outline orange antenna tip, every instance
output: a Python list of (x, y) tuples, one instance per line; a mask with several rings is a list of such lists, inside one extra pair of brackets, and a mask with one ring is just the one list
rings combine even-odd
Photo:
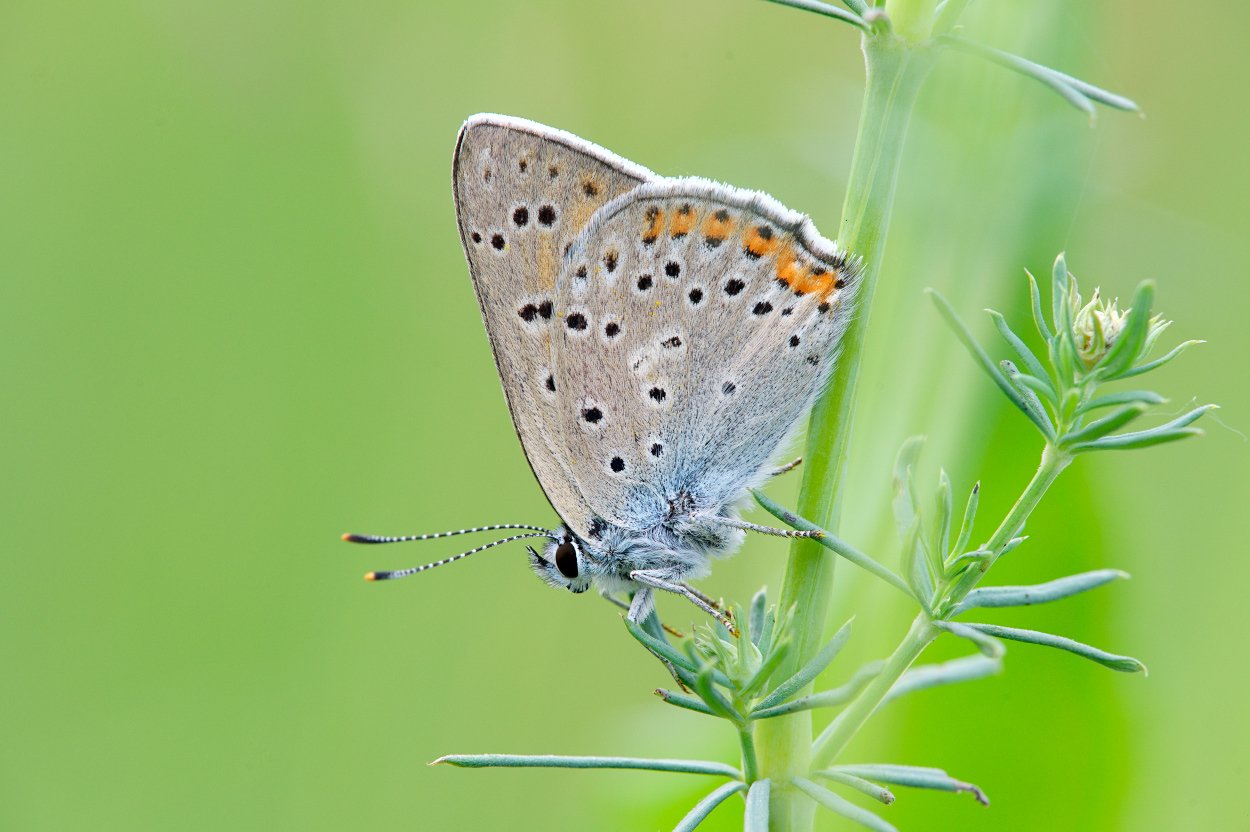
[(372, 571), (365, 574), (364, 580), (369, 581), (375, 581), (377, 578), (377, 573)]

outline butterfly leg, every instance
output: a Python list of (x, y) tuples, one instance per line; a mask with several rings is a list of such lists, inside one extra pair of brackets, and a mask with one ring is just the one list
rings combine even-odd
[(812, 538), (824, 536), (820, 530), (812, 530), (808, 531), (770, 527), (718, 515), (705, 515), (704, 517), (711, 522), (730, 527), (769, 535), (796, 538)]
[[(617, 607), (627, 611), (631, 610), (631, 605), (615, 597), (607, 589), (600, 592), (601, 597)], [(668, 633), (677, 638), (685, 638), (685, 634), (660, 621), (660, 626)], [(635, 620), (631, 618), (631, 621)]]
[[(644, 585), (644, 589), (651, 588), (662, 590), (683, 596), (710, 615), (720, 621), (735, 638), (739, 635), (739, 631), (734, 623), (732, 618), (726, 611), (718, 609), (684, 584), (671, 582), (654, 573), (643, 570), (635, 570), (629, 575), (632, 580)], [(637, 604), (637, 595), (634, 602)]]
[(796, 469), (803, 461), (803, 457), (798, 457), (785, 465), (778, 468), (769, 473), (769, 477), (777, 477)]
[(698, 597), (707, 604), (715, 609), (719, 610), (723, 609), (722, 603), (701, 592), (701, 591), (689, 584), (681, 583), (690, 593)]

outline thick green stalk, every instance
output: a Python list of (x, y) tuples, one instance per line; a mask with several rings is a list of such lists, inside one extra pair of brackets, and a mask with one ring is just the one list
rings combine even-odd
[[(829, 726), (815, 742), (811, 757), (813, 768), (828, 766), (843, 750), (882, 703), (890, 689), (941, 632), (923, 611), (916, 618), (904, 639), (887, 660), (884, 669)], [(1071, 457), (1057, 451), (1049, 444), (1044, 448), (1038, 469), (1008, 514), (982, 548), (997, 554), (1018, 534), (1049, 488), (1071, 461)], [(993, 562), (993, 558), (971, 568), (957, 579), (949, 594), (951, 607), (967, 594)]]
[(885, 11), (895, 30), (903, 38), (911, 43), (918, 43), (929, 38), (933, 25), (937, 0), (886, 0)]
[[(862, 262), (856, 312), (842, 341), (841, 356), (828, 390), (816, 401), (809, 423), (803, 480), (798, 502), (798, 513), (832, 532), (837, 526), (839, 487), (843, 475), (866, 324), (887, 231), (906, 133), (917, 95), (930, 66), (933, 54), (926, 49), (911, 47), (888, 32), (864, 37), (863, 43), (867, 72), (867, 85), (839, 234), (839, 242)], [(795, 645), (779, 675), (791, 675), (821, 646), (832, 590), (834, 555), (815, 543), (799, 540), (792, 546), (781, 596), (781, 609), (793, 608)], [(763, 721), (758, 730), (761, 774), (779, 785), (810, 772), (811, 712), (802, 712)], [(811, 829), (814, 805), (792, 788), (772, 788), (770, 800), (770, 829), (791, 831)]]

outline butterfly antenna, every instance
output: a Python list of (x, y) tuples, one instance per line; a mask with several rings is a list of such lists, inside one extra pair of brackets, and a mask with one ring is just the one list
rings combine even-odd
[(518, 535), (495, 541), (448, 558), (420, 566), (394, 571), (376, 571), (367, 573), (364, 578), (369, 581), (391, 580), (405, 577), (454, 562), (468, 556), (503, 544), (525, 539), (542, 537), (551, 538), (550, 532), (544, 532)]
[(342, 541), (366, 544), (378, 544), (429, 540), (479, 532), (502, 530), (518, 530), (547, 531), (543, 527), (524, 524), (498, 524), (452, 531), (419, 535), (393, 536), (365, 535), (349, 533), (342, 535)]

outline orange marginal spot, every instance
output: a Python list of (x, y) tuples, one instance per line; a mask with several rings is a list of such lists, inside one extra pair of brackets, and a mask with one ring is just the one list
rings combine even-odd
[(780, 245), (780, 241), (775, 237), (772, 229), (766, 226), (755, 226), (747, 231), (744, 241), (744, 249), (753, 256), (759, 258), (773, 253)]
[(805, 294), (815, 292), (824, 293), (827, 289), (831, 279), (828, 270), (823, 267), (818, 266), (813, 269), (805, 269), (802, 277), (793, 288), (796, 292), (800, 291)]
[(776, 265), (777, 279), (783, 282), (796, 291), (806, 292), (811, 290), (807, 287), (810, 272), (809, 268), (799, 263), (792, 246), (788, 244), (778, 254)]
[(682, 204), (673, 214), (670, 219), (669, 232), (672, 237), (683, 237), (689, 234), (697, 222), (697, 214), (690, 204)]
[(708, 215), (702, 226), (702, 233), (706, 238), (722, 241), (732, 233), (734, 228), (734, 223), (728, 211), (722, 209)]
[(648, 224), (643, 234), (643, 242), (647, 244), (654, 243), (663, 229), (665, 220), (663, 211), (657, 207), (651, 206), (645, 211), (645, 219)]
[(822, 301), (827, 301), (836, 290), (841, 289), (844, 284), (841, 274), (837, 269), (827, 273), (823, 276), (819, 290)]

